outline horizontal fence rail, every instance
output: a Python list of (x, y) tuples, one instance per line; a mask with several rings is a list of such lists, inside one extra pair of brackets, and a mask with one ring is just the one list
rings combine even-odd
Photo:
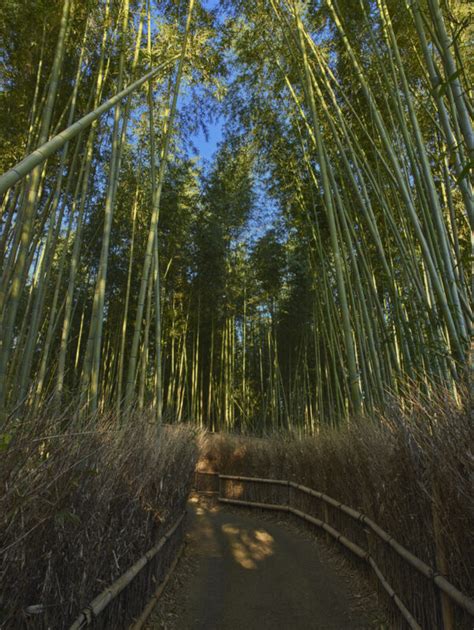
[(427, 578), (434, 581), (437, 586), (456, 603), (472, 615), (474, 615), (474, 601), (461, 592), (442, 576), (396, 541), (390, 535), (367, 516), (345, 505), (322, 493), (300, 485), (293, 482), (289, 482), (290, 486), (308, 494), (314, 496), (340, 510), (352, 518), (366, 525), (382, 540), (395, 550), (397, 554), (405, 560), (419, 572)]
[[(187, 513), (183, 512), (173, 525), (162, 537), (156, 545), (146, 552), (143, 556), (115, 581), (98, 595), (89, 605), (84, 608), (70, 627), (69, 630), (79, 630), (92, 624), (93, 622), (108, 605), (117, 597), (165, 546), (181, 525)], [(165, 578), (165, 582), (169, 574), (174, 567), (173, 563), (170, 570)]]
[(153, 611), (170, 578), (174, 571), (186, 544), (183, 543), (177, 553), (165, 577), (153, 595), (137, 620), (130, 628), (130, 630), (141, 630), (145, 625), (149, 617)]
[[(350, 540), (328, 522), (328, 518), (321, 519), (306, 513), (293, 505), (294, 491), (316, 498), (326, 507), (325, 513), (327, 517), (327, 505), (367, 528), (381, 541), (392, 549), (402, 561), (414, 568), (417, 572), (426, 578), (446, 597), (464, 611), (474, 617), (474, 600), (463, 593), (430, 566), (409, 551), (366, 515), (350, 507), (323, 493), (292, 481), (233, 475), (222, 475), (216, 472), (196, 471), (196, 488), (198, 492), (202, 486), (202, 479), (206, 476), (206, 491), (214, 491), (221, 503), (258, 508), (290, 513), (322, 529), (330, 536), (370, 566), (379, 583), (391, 599), (410, 628), (421, 629), (422, 627), (396, 593), (383, 573), (370, 551)], [(287, 487), (287, 492), (283, 491), (283, 503), (260, 501), (250, 501), (239, 498), (225, 496), (227, 483), (233, 484), (260, 484), (276, 487)], [(443, 597), (440, 606), (445, 606)]]

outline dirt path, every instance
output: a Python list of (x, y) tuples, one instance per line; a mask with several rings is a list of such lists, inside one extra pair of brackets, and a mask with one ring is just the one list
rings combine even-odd
[(160, 603), (149, 628), (171, 630), (277, 630), (281, 629), (302, 630), (342, 630), (380, 627), (360, 611), (354, 611), (354, 594), (349, 592), (346, 580), (327, 562), (322, 562), (318, 546), (315, 542), (275, 521), (271, 521), (251, 512), (222, 509), (196, 500), (190, 503), (188, 545), (170, 593)]

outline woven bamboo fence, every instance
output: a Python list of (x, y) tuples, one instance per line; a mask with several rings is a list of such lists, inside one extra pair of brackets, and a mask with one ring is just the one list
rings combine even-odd
[(388, 596), (404, 625), (412, 629), (431, 628), (443, 628), (447, 630), (472, 629), (474, 620), (474, 600), (460, 591), (442, 575), (413, 554), (367, 516), (325, 494), (291, 481), (198, 472), (196, 474), (196, 490), (217, 492), (219, 502), (235, 505), (289, 513), (323, 530), (329, 540), (334, 540), (366, 566), (375, 580), (378, 590)]
[[(112, 584), (105, 589), (86, 606), (71, 625), (69, 630), (79, 630), (86, 627), (102, 628), (121, 627), (128, 627), (131, 609), (143, 600), (143, 590), (154, 582), (158, 582), (158, 588), (149, 603), (131, 627), (136, 628), (141, 628), (154, 606), (173, 570), (183, 547), (184, 527), (186, 512), (183, 512), (168, 531), (161, 537), (159, 541)], [(116, 609), (112, 612), (105, 609), (113, 602)], [(137, 589), (142, 592), (137, 593)]]

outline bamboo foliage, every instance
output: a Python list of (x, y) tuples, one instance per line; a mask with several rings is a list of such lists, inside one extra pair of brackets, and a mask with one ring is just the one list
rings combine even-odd
[[(108, 267), (108, 255), (113, 214), (120, 167), (122, 144), (126, 132), (129, 108), (126, 104), (122, 121), (121, 103), (114, 109), (114, 122), (112, 138), (112, 148), (109, 179), (104, 211), (104, 223), (99, 267), (94, 295), (92, 313), (83, 370), (83, 390), (88, 392), (90, 397), (90, 404), (92, 411), (96, 411), (98, 399), (99, 373), (101, 360), (105, 292)], [(129, 0), (124, 0), (121, 7), (123, 18), (120, 39), (120, 46), (119, 73), (117, 81), (117, 91), (120, 92), (124, 83), (126, 40), (129, 17)], [(140, 46), (141, 27), (140, 23), (137, 39), (137, 50)]]
[[(128, 26), (131, 19), (128, 2), (123, 2), (118, 8), (106, 2), (104, 7), (103, 28), (95, 90), (88, 101), (91, 112), (78, 121), (74, 121), (81, 74), (84, 70), (84, 50), (88, 36), (86, 23), (73, 94), (70, 100), (67, 129), (48, 140), (62, 62), (66, 48), (72, 3), (67, 0), (64, 5), (48, 93), (42, 109), (37, 143), (40, 147), (2, 177), (1, 184), (2, 191), (28, 176), (27, 187), (13, 202), (24, 204), (16, 210), (9, 192), (5, 199), (9, 228), (16, 216), (15, 228), (2, 234), (2, 246), (9, 254), (3, 269), (1, 292), (3, 318), (1, 346), (2, 408), (7, 409), (5, 396), (9, 396), (9, 406), (24, 401), (28, 390), (41, 327), (45, 327), (45, 336), (36, 386), (36, 399), (39, 404), (44, 386), (49, 356), (59, 322), (58, 317), (64, 312), (55, 393), (59, 404), (63, 396), (69, 340), (74, 312), (74, 298), (80, 265), (83, 232), (86, 221), (90, 185), (97, 139), (97, 121), (103, 113), (114, 107), (114, 121), (108, 190), (105, 199), (105, 220), (103, 229), (102, 246), (82, 373), (82, 398), (94, 410), (98, 403), (109, 245), (124, 142), (127, 134), (127, 123), (131, 108), (131, 97), (146, 81), (156, 78), (159, 71), (174, 61), (173, 56), (124, 89), (128, 40)], [(46, 239), (39, 238), (40, 232), (33, 232), (34, 199), (39, 200), (48, 171), (43, 162), (62, 149), (54, 192), (45, 203), (41, 224), (47, 228)], [(110, 30), (112, 16), (117, 10), (121, 17), (119, 67), (116, 94), (103, 105), (99, 105), (104, 88), (107, 84), (110, 65), (107, 50), (117, 33)], [(29, 293), (28, 307), (18, 337), (14, 331), (23, 285), (29, 281), (26, 272), (33, 264), (36, 269)], [(52, 280), (52, 260), (59, 246), (62, 250), (51, 310), (45, 314), (46, 291)], [(72, 240), (72, 254), (65, 303), (59, 304), (62, 279), (65, 275), (66, 252)], [(140, 56), (144, 12), (138, 23), (134, 53), (130, 68), (131, 76), (135, 72)], [(40, 58), (31, 121), (30, 136), (35, 126), (42, 59)], [(76, 368), (82, 355), (81, 342), (85, 311), (83, 311), (80, 336), (76, 354)], [(5, 386), (19, 371), (19, 389), (6, 390)], [(68, 161), (68, 144), (76, 139), (72, 160)], [(84, 151), (84, 132), (89, 125), (90, 129)], [(68, 227), (63, 239), (62, 231), (66, 215)], [(77, 167), (80, 171), (73, 190), (72, 185)], [(64, 190), (63, 182), (66, 166), (69, 170)], [(13, 345), (15, 349), (12, 363), (10, 355)], [(72, 209), (68, 201), (73, 191)], [(149, 39), (152, 26), (148, 23)], [(123, 98), (129, 98), (122, 108)], [(126, 327), (122, 335), (125, 341)]]
[[(21, 214), (21, 223), (16, 225), (17, 232), (20, 236), (18, 246), (18, 253), (16, 259), (11, 254), (12, 268), (12, 279), (8, 309), (4, 312), (6, 296), (6, 287), (2, 284), (0, 292), (0, 312), (4, 313), (2, 336), (0, 343), (0, 408), (5, 408), (5, 395), (6, 373), (12, 342), (13, 328), (19, 306), (20, 294), (24, 285), (27, 268), (28, 253), (33, 235), (33, 221), (36, 199), (38, 195), (41, 182), (42, 169), (38, 166), (32, 173), (28, 182)], [(38, 143), (39, 147), (44, 143), (49, 133), (54, 105), (61, 68), (63, 62), (68, 23), (72, 0), (65, 0), (63, 7), (60, 27), (46, 101), (42, 112)]]
[[(152, 197), (153, 207), (140, 285), (140, 290), (132, 344), (128, 370), (125, 402), (127, 406), (133, 403), (133, 394), (134, 380), (145, 299), (145, 295), (152, 262), (155, 240), (159, 216), (161, 193), (163, 185), (170, 139), (173, 128), (174, 117), (175, 117), (184, 62), (187, 50), (188, 36), (192, 18), (193, 0), (189, 0), (189, 4), (181, 53), (174, 83), (172, 100), (164, 132), (164, 139), (160, 157), (160, 164), (156, 186), (152, 191)], [(162, 342), (157, 338), (158, 345)], [(151, 180), (154, 184), (154, 176)], [(154, 156), (151, 158), (153, 164)], [(157, 299), (159, 303), (159, 292)]]
[[(469, 168), (472, 163), (473, 139), (467, 85), (470, 70), (463, 51), (466, 36), (437, 0), (396, 5), (390, 0), (310, 3), (293, 0), (239, 0), (221, 23), (199, 3), (103, 2), (86, 15), (82, 5), (65, 0), (55, 28), (55, 47), (49, 52), (46, 25), (38, 29), (36, 65), (30, 73), (31, 105), (23, 135), (26, 157), (0, 177), (1, 277), (0, 407), (8, 413), (25, 404), (40, 407), (51, 394), (59, 407), (76, 396), (91, 410), (114, 408), (118, 417), (131, 406), (153, 405), (157, 421), (190, 419), (208, 428), (317, 431), (321, 422), (333, 423), (384, 404), (387, 389), (397, 391), (404, 380), (413, 378), (429, 391), (435, 378), (454, 390), (465, 377), (472, 311), (466, 245), (473, 206)], [(219, 80), (227, 85), (226, 107), (234, 119), (210, 166), (199, 166), (191, 156), (188, 125), (205, 117), (211, 90), (221, 98)], [(273, 204), (271, 224), (249, 236), (258, 209)], [(199, 88), (206, 94), (197, 106)]]

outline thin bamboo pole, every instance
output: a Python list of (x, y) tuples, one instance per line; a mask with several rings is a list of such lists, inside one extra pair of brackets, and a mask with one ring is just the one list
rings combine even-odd
[(161, 196), (166, 170), (169, 146), (173, 128), (185, 58), (187, 52), (188, 40), (191, 24), (194, 0), (189, 0), (186, 23), (181, 52), (179, 58), (175, 81), (172, 101), (165, 131), (157, 184), (153, 201), (153, 207), (148, 234), (140, 286), (138, 303), (135, 321), (134, 333), (131, 347), (127, 377), (125, 400), (126, 407), (133, 403), (134, 377), (138, 353), (138, 349), (146, 292), (153, 254), (155, 237), (157, 233)]
[(139, 79), (132, 83), (93, 111), (83, 117), (42, 145), (14, 167), (5, 173), (0, 178), (0, 195), (3, 195), (8, 189), (26, 176), (37, 166), (45, 161), (60, 149), (69, 141), (75, 137), (82, 131), (88, 127), (104, 113), (111, 109), (132, 93), (138, 90), (143, 84), (152, 79), (162, 70), (166, 69), (176, 61), (178, 55), (171, 56), (171, 58), (160, 64)]

